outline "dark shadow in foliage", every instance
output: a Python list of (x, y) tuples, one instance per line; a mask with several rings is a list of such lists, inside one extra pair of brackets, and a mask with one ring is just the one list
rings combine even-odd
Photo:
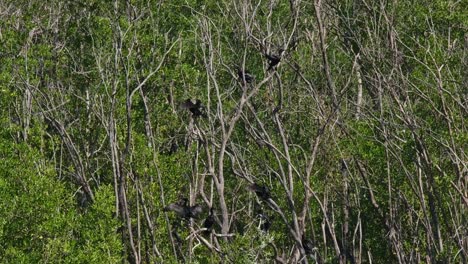
[[(356, 262), (355, 258), (351, 251), (348, 247), (345, 247), (342, 240), (337, 236), (336, 235), (336, 239), (338, 243), (338, 244), (341, 254), (340, 258), (346, 256), (347, 260), (348, 263), (355, 264)], [(328, 226), (326, 224), (325, 229), (325, 231), (326, 235), (330, 238), (330, 242), (332, 238), (332, 235)]]
[(176, 243), (180, 246), (183, 245), (183, 240), (178, 233), (176, 229), (174, 229), (173, 231), (172, 229), (172, 234), (174, 238)]
[(243, 236), (245, 234), (246, 230), (246, 225), (242, 220), (238, 219), (237, 218), (235, 222), (234, 220), (234, 225), (232, 227), (232, 232), (233, 232), (239, 235), (239, 236)]
[(81, 210), (85, 210), (90, 206), (92, 205), (92, 201), (86, 193), (80, 189), (79, 189), (76, 194), (76, 197), (78, 205)]
[(302, 245), (306, 254), (312, 254), (314, 249), (314, 245), (311, 239), (306, 238), (306, 237), (304, 234), (302, 237)]
[(312, 240), (306, 237), (305, 234), (303, 234), (301, 243), (306, 255), (310, 255), (316, 263), (320, 264), (323, 263), (316, 246), (315, 248), (315, 246)]
[(174, 228), (171, 233), (174, 239), (174, 241), (177, 247), (176, 246), (177, 256), (180, 258), (184, 260), (183, 262), (185, 262), (185, 258), (183, 251), (184, 240), (182, 239), (177, 231), (178, 227), (178, 224), (174, 223)]

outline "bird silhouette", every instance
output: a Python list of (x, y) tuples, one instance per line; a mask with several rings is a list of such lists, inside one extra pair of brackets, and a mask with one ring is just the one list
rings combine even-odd
[(206, 117), (206, 110), (204, 106), (199, 99), (196, 99), (194, 104), (191, 98), (186, 100), (179, 106), (183, 109), (187, 109), (191, 112), (193, 117), (196, 118), (202, 116), (202, 117)]
[(171, 211), (175, 212), (178, 216), (185, 219), (196, 218), (203, 210), (201, 206), (199, 205), (189, 206), (188, 203), (188, 199), (184, 197), (181, 201), (174, 203), (169, 204), (169, 205), (164, 208), (164, 211)]
[(284, 50), (282, 49), (279, 50), (279, 55), (271, 54), (269, 54), (265, 53), (265, 56), (268, 60), (269, 66), (267, 70), (268, 71), (270, 71), (274, 67), (279, 64), (280, 60), (281, 62), (281, 57)]
[(184, 198), (179, 201), (175, 203), (172, 203), (168, 205), (164, 208), (164, 211), (172, 211), (174, 212), (181, 217), (186, 217), (184, 216), (188, 215), (188, 205), (187, 207), (188, 200), (185, 198)]
[(249, 186), (250, 190), (255, 192), (258, 197), (266, 201), (271, 198), (270, 190), (266, 186), (257, 184), (258, 183), (255, 183)]
[(345, 159), (341, 159), (341, 166), (340, 170), (343, 176), (347, 176), (348, 174), (349, 169), (348, 168), (347, 161)]
[(191, 218), (197, 218), (197, 216), (203, 212), (203, 210), (201, 206), (199, 205), (195, 205), (190, 207), (189, 208), (189, 212), (188, 216)]
[(203, 231), (204, 234), (210, 234), (212, 230), (213, 226), (215, 222), (213, 210), (213, 208), (210, 208), (210, 212), (206, 219), (204, 220), (203, 225), (203, 226), (206, 230)]
[(248, 71), (247, 70), (243, 71), (242, 70), (239, 66), (237, 69), (237, 72), (239, 79), (242, 83), (247, 82), (245, 83), (250, 83), (254, 80), (254, 76)]
[(260, 219), (262, 220), (261, 222), (260, 229), (265, 232), (268, 232), (271, 226), (271, 222), (269, 217), (265, 214), (259, 214)]

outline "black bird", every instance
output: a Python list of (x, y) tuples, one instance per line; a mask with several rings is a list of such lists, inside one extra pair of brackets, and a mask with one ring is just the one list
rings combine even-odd
[(267, 219), (268, 220), (264, 220), (266, 221), (262, 223), (260, 227), (262, 231), (267, 232), (268, 232), (271, 226), (271, 222)]
[(279, 63), (281, 60), (281, 56), (284, 50), (282, 49), (279, 50), (279, 55), (270, 54), (266, 54), (265, 52), (265, 56), (269, 61), (269, 68), (266, 70), (269, 71), (274, 67), (279, 64)]
[(242, 70), (239, 66), (237, 69), (237, 73), (239, 78), (242, 83), (246, 82), (247, 83), (251, 83), (254, 79), (254, 77), (250, 72), (246, 71), (242, 71)]
[(195, 104), (191, 99), (187, 99), (179, 106), (184, 109), (188, 109), (192, 114), (194, 118), (196, 118), (201, 116), (206, 117), (205, 108), (202, 104), (200, 100), (198, 99), (195, 100)]
[(208, 216), (204, 221), (203, 223), (203, 227), (207, 229), (202, 232), (205, 234), (210, 234), (212, 230), (213, 226), (215, 222), (213, 210), (213, 208), (210, 208), (210, 212)]
[(188, 203), (188, 199), (184, 198), (183, 197), (182, 201), (175, 203), (170, 204), (164, 208), (164, 211), (171, 211), (175, 212), (178, 216), (185, 219), (196, 218), (202, 211), (202, 207), (199, 205), (189, 206)]
[(201, 206), (199, 205), (195, 205), (190, 207), (189, 206), (189, 211), (188, 216), (191, 218), (197, 218), (197, 216), (203, 212), (203, 210)]
[(182, 198), (181, 200), (175, 203), (172, 203), (168, 205), (164, 208), (164, 211), (172, 211), (174, 212), (181, 217), (185, 218), (187, 214), (188, 215), (189, 210), (187, 205), (188, 201), (186, 198)]
[(170, 151), (169, 149), (169, 154), (173, 154), (176, 153), (179, 148), (179, 147), (178, 143), (174, 140), (171, 144)]
[(271, 226), (271, 222), (268, 216), (264, 214), (259, 214), (260, 218), (262, 221), (261, 226), (260, 224), (260, 229), (265, 232), (269, 232), (267, 231), (269, 230)]
[(341, 166), (340, 170), (343, 176), (347, 176), (348, 172), (348, 168), (347, 163), (345, 159), (341, 159)]
[(258, 183), (255, 183), (249, 186), (250, 190), (254, 191), (259, 198), (266, 201), (271, 198), (270, 190), (266, 186), (257, 184)]

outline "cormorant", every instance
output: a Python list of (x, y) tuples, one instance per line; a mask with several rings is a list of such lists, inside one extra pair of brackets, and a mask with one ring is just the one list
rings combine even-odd
[(261, 226), (260, 224), (260, 229), (265, 232), (269, 232), (267, 231), (269, 230), (271, 226), (271, 222), (268, 216), (264, 214), (259, 214), (260, 218), (262, 221)]
[(184, 109), (188, 109), (192, 114), (194, 118), (196, 118), (201, 116), (206, 117), (205, 108), (202, 104), (200, 100), (198, 99), (195, 100), (195, 104), (191, 99), (187, 99), (179, 106)]
[(172, 211), (174, 212), (181, 217), (185, 218), (189, 211), (187, 205), (188, 201), (186, 198), (182, 198), (181, 200), (175, 203), (172, 203), (168, 205), (164, 208), (164, 211)]
[(199, 205), (195, 205), (190, 207), (189, 208), (189, 212), (188, 216), (191, 218), (195, 218), (201, 213), (202, 213), (203, 210), (201, 206)]
[(203, 231), (204, 234), (210, 234), (212, 230), (213, 226), (215, 222), (213, 210), (213, 208), (210, 208), (210, 212), (207, 218), (204, 220), (203, 225), (203, 226), (206, 230)]
[(255, 183), (249, 186), (250, 190), (254, 191), (259, 198), (266, 201), (271, 198), (270, 190), (266, 186), (257, 184), (258, 183)]
[(343, 176), (347, 176), (348, 172), (348, 167), (347, 163), (345, 159), (341, 159), (341, 166), (340, 170)]
[(269, 68), (266, 70), (269, 71), (274, 67), (279, 64), (280, 60), (281, 62), (281, 57), (284, 50), (282, 49), (279, 50), (279, 55), (270, 54), (266, 54), (265, 52), (265, 56), (269, 61)]
[(171, 211), (175, 212), (178, 216), (184, 218), (184, 219), (195, 218), (202, 212), (202, 207), (199, 205), (189, 206), (188, 203), (188, 199), (183, 197), (182, 201), (175, 203), (170, 204), (164, 208), (164, 211)]
[(254, 80), (254, 76), (248, 71), (247, 70), (243, 71), (242, 70), (239, 66), (237, 69), (237, 73), (239, 78), (242, 83), (247, 82), (245, 83), (250, 83)]

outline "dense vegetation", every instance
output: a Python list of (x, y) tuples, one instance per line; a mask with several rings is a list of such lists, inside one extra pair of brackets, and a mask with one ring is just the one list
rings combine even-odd
[(153, 263), (157, 262), (230, 263), (467, 263), (468, 254), (468, 172), (466, 151), (468, 136), (466, 128), (468, 73), (468, 2), (449, 0), (378, 0), (252, 1), (140, 0), (118, 1), (17, 1), (0, 1), (0, 263)]

